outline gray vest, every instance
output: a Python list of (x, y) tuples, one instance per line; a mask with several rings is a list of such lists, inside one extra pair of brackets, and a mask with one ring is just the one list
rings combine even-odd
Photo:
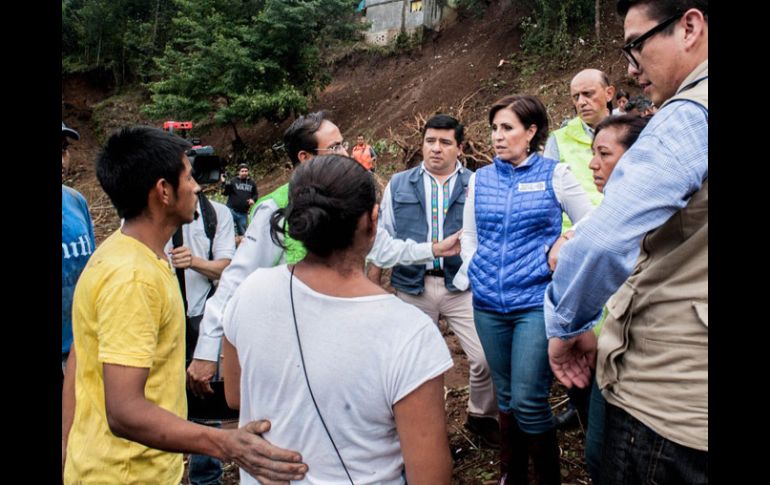
[[(394, 215), (395, 237), (399, 239), (411, 239), (418, 242), (428, 241), (430, 222), (426, 220), (426, 195), (420, 166), (408, 170), (394, 175), (390, 182), (391, 195)], [(468, 185), (472, 172), (467, 169), (461, 169), (457, 174), (457, 179), (449, 199), (449, 208), (444, 218), (443, 233), (445, 237), (454, 233), (462, 228), (462, 219)], [(400, 265), (393, 268), (391, 279), (392, 286), (403, 292), (415, 295), (421, 294), (424, 290), (425, 265)], [(443, 265), (446, 288), (451, 291), (460, 291), (451, 283), (462, 262), (460, 256), (444, 258)]]

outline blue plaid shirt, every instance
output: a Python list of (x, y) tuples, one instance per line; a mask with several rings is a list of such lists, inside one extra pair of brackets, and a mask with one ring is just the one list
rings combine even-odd
[(640, 241), (649, 232), (661, 226), (673, 215), (687, 204), (691, 195), (698, 191), (708, 175), (708, 112), (693, 102), (675, 101), (662, 108), (653, 118), (630, 149), (622, 156), (607, 183), (604, 194), (604, 199), (587, 220), (581, 223), (574, 237), (562, 247), (556, 271), (546, 290), (544, 309), (547, 337), (571, 338), (590, 329), (599, 322), (603, 306), (632, 272), (638, 257)]

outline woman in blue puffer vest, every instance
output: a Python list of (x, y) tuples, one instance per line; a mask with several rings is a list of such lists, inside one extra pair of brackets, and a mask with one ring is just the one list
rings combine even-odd
[(548, 120), (545, 107), (536, 96), (506, 96), (494, 104), (489, 113), (492, 143), (496, 154), (493, 163), (478, 170), (470, 180), (463, 216), (462, 257), (464, 263), (453, 283), (461, 289), (471, 286), (476, 327), (494, 380), (500, 413), (501, 441), (501, 485), (527, 484), (528, 455), (532, 458), (538, 484), (560, 483), (559, 451), (548, 397), (553, 378), (548, 362), (543, 307), (544, 292), (551, 276), (547, 259), (549, 247), (560, 237), (563, 211), (575, 223), (594, 207), (567, 165), (541, 156), (537, 151), (548, 135)]

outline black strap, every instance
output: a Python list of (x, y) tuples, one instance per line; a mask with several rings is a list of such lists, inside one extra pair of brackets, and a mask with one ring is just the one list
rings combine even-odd
[(296, 265), (291, 267), (291, 272), (289, 284), (290, 288), (290, 298), (292, 314), (297, 340), (300, 358), (302, 364), (302, 368), (312, 402), (316, 410), (320, 420), (344, 470), (351, 484), (355, 485), (343, 459), (334, 441), (321, 413), (310, 384), (301, 343), (296, 314), (293, 296), (293, 283)]
[(208, 260), (213, 260), (213, 244), (216, 233), (217, 225), (218, 224), (216, 211), (213, 205), (201, 191), (198, 195), (201, 211), (202, 221), (205, 233), (209, 240), (209, 249)]
[[(179, 284), (181, 292), (184, 305), (185, 315), (187, 315), (188, 306), (186, 298), (186, 287), (184, 273), (184, 269), (176, 268), (176, 274)], [(183, 226), (180, 226), (174, 234), (172, 238), (173, 247), (176, 248), (180, 247), (184, 244), (183, 237)]]

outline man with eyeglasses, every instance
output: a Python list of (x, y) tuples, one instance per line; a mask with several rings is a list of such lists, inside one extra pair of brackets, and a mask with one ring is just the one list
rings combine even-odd
[[(77, 281), (95, 247), (95, 241), (92, 221), (86, 200), (79, 192), (72, 188), (66, 186), (62, 183), (62, 317), (61, 321), (62, 329), (62, 377), (72, 342), (72, 305), (74, 292)], [(70, 140), (79, 140), (80, 136), (78, 132), (68, 127), (62, 121), (62, 181), (68, 172), (70, 165), (70, 155), (69, 148)]]
[[(659, 109), (632, 147), (621, 157), (599, 207), (561, 251), (559, 264), (546, 291), (545, 311), (550, 363), (556, 377), (566, 386), (588, 386), (591, 367), (596, 363), (596, 380), (607, 403), (601, 483), (708, 483), (708, 1), (620, 0), (617, 11), (624, 17), (625, 45), (622, 49), (629, 62), (628, 70)], [(600, 320), (602, 305), (614, 293), (607, 305), (609, 314), (598, 342), (591, 328)]]
[[(304, 259), (306, 252), (302, 244), (288, 237), (284, 240), (285, 250), (273, 242), (270, 233), (270, 218), (277, 209), (288, 206), (288, 183), (257, 201), (252, 210), (250, 222), (243, 241), (236, 251), (231, 263), (224, 271), (215, 294), (206, 304), (193, 359), (187, 371), (188, 387), (197, 395), (202, 397), (213, 392), (209, 383), (215, 373), (223, 331), (221, 320), (226, 306), (235, 290), (252, 272), (261, 267), (272, 267), (283, 263), (293, 264)], [(340, 130), (327, 116), (323, 110), (298, 117), (284, 134), (284, 145), (294, 167), (319, 155), (333, 153), (348, 155)], [(400, 264), (426, 264), (435, 258), (459, 255), (459, 231), (438, 242), (418, 243), (414, 241), (393, 239), (385, 230), (378, 229), (374, 245), (367, 258), (379, 267), (390, 267)], [(265, 456), (266, 467), (278, 467), (282, 462), (271, 460)], [(278, 451), (284, 451), (274, 447)]]

